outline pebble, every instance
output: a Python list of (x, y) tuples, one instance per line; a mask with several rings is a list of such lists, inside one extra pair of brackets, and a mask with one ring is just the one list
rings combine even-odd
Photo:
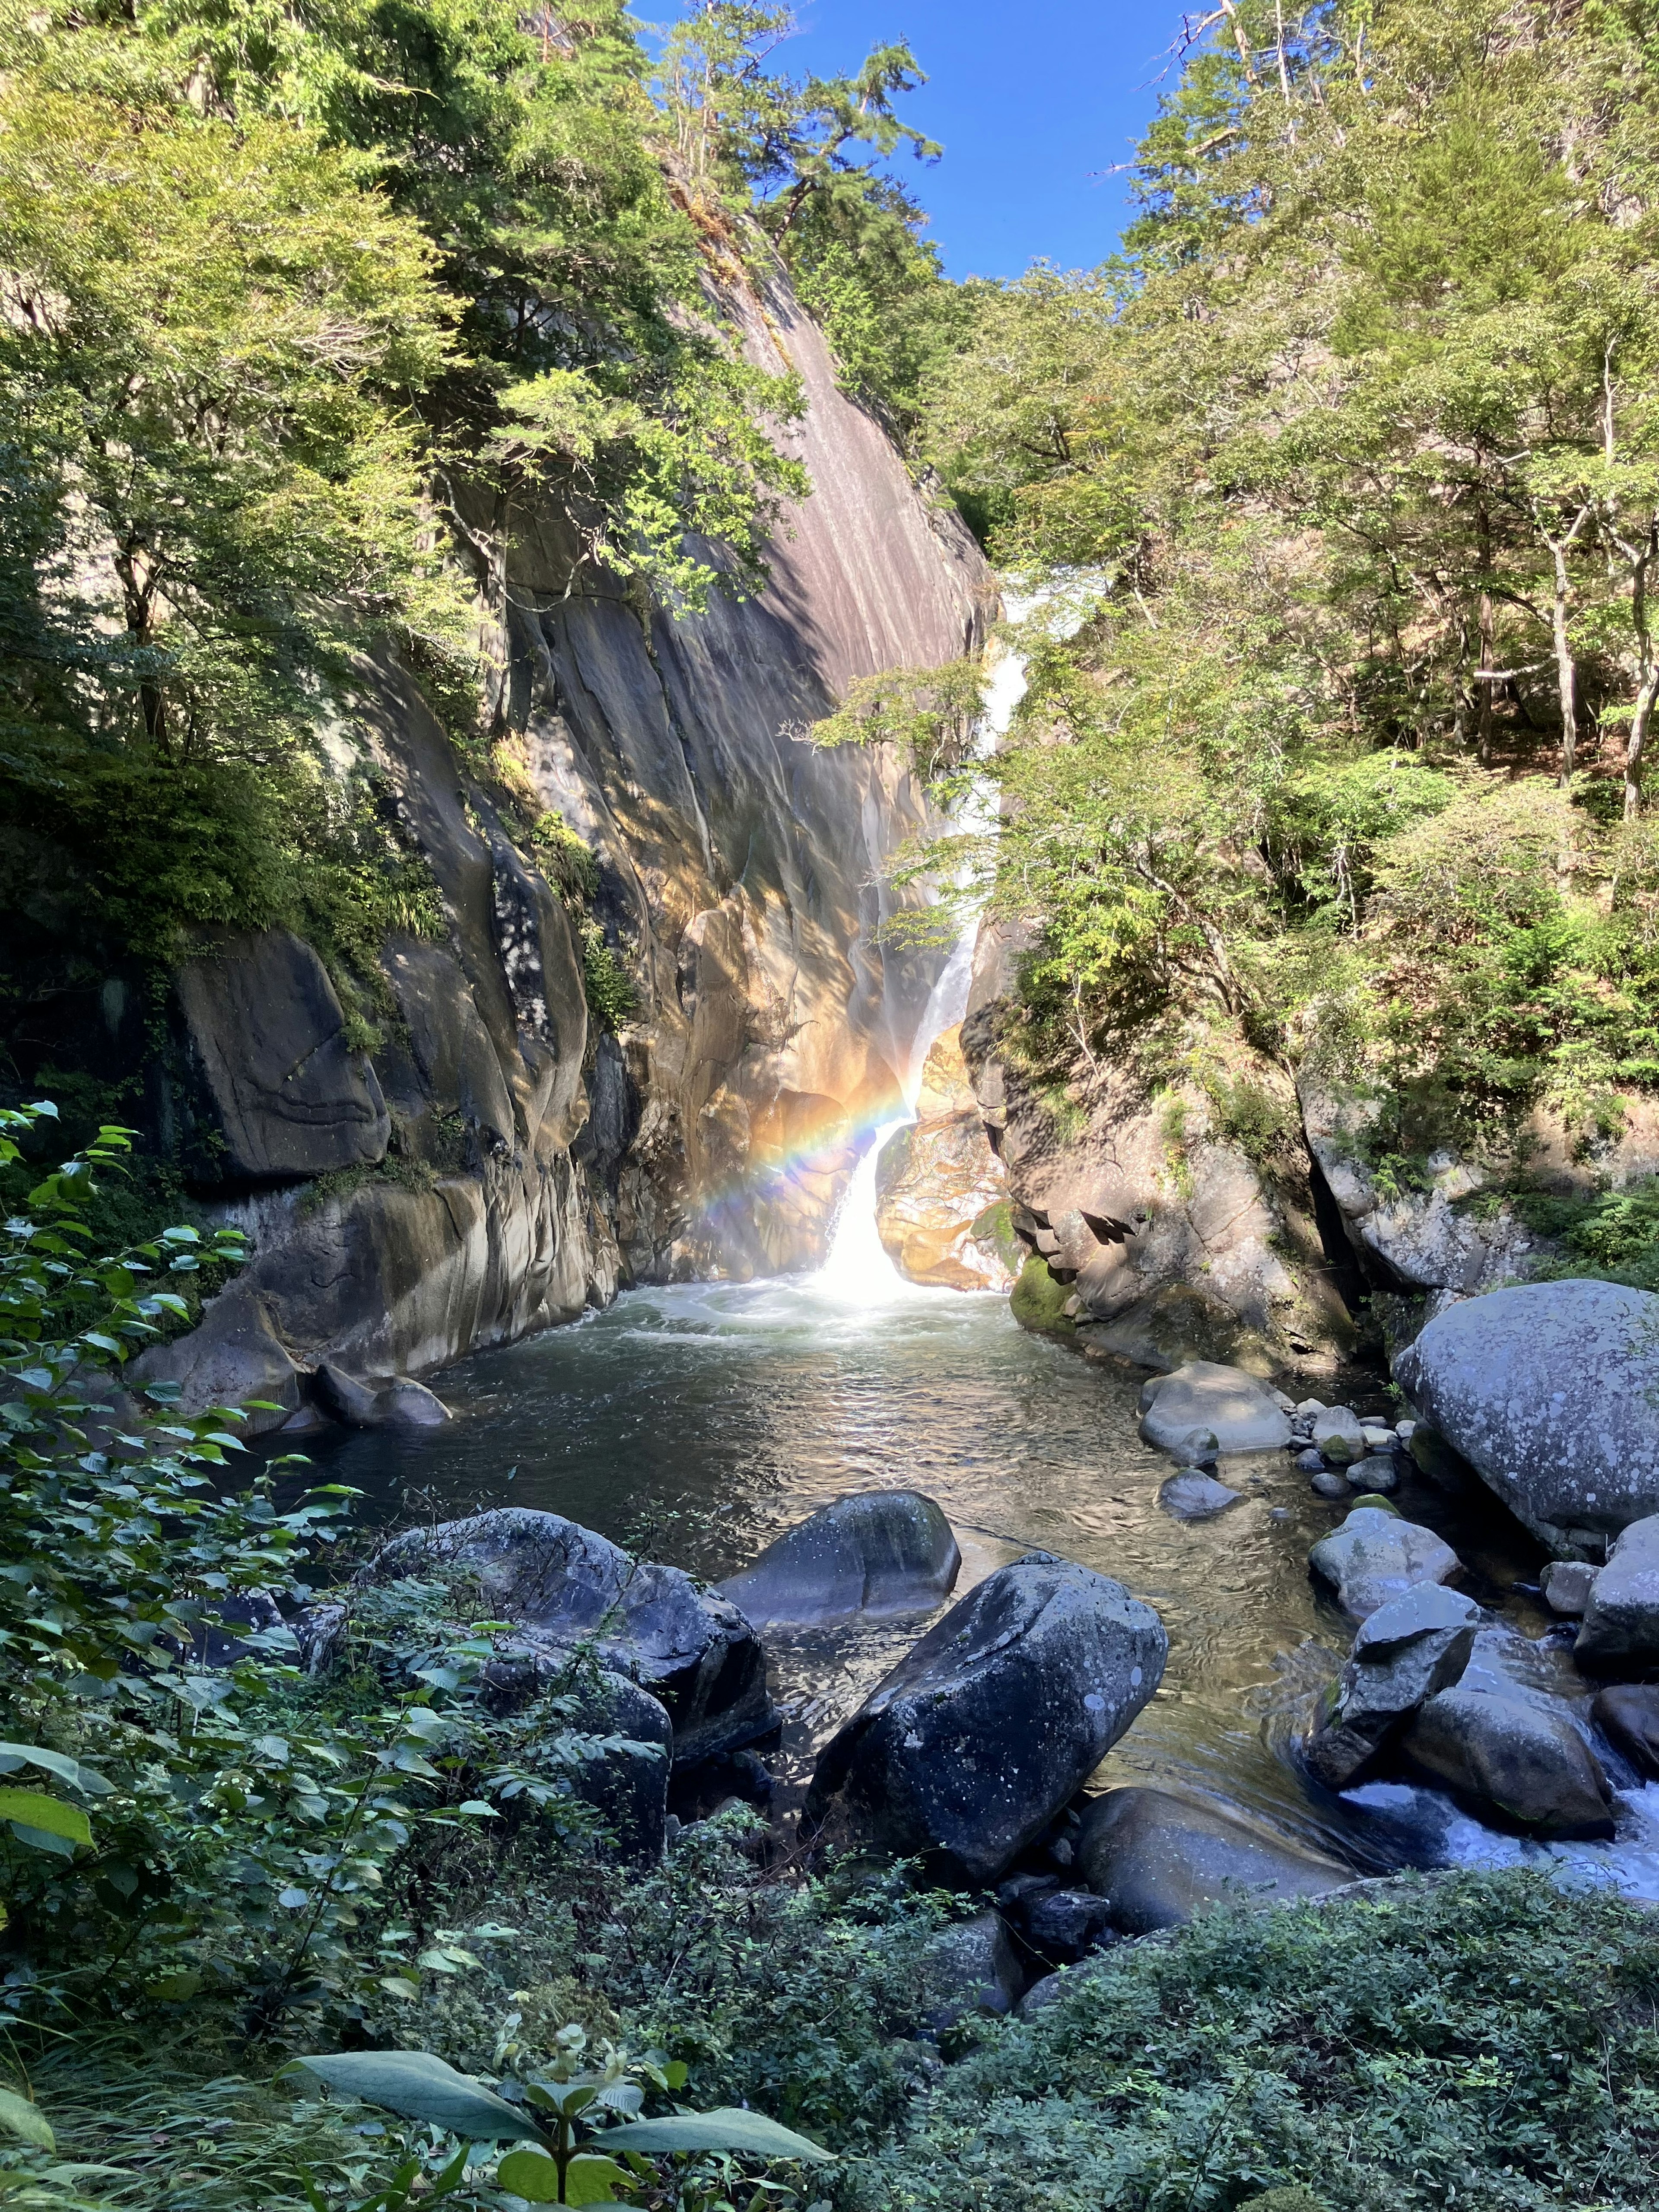
[(1395, 1424), (1395, 1433), (1402, 1443), (1408, 1445), (1418, 1425), (1414, 1419), (1403, 1419)]
[(1363, 1427), (1363, 1435), (1368, 1449), (1374, 1453), (1390, 1452), (1395, 1446), (1397, 1439), (1395, 1432), (1391, 1428), (1365, 1424)]
[(1310, 1448), (1300, 1450), (1294, 1463), (1298, 1470), (1311, 1474), (1316, 1474), (1324, 1471), (1324, 1463), (1322, 1456), (1317, 1450)]
[(1312, 1477), (1311, 1486), (1316, 1494), (1327, 1499), (1347, 1498), (1350, 1494), (1350, 1486), (1345, 1475), (1322, 1468), (1322, 1471)]
[(1299, 1402), (1293, 1410), (1296, 1416), (1304, 1419), (1310, 1423), (1327, 1409), (1323, 1402), (1312, 1398), (1308, 1398)]

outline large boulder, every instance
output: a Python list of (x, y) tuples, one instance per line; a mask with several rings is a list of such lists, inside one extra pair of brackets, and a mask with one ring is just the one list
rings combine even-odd
[(1612, 1800), (1607, 1781), (1589, 1740), (1589, 1698), (1568, 1656), (1553, 1639), (1534, 1641), (1499, 1623), (1480, 1629), (1458, 1684), (1425, 1701), (1401, 1738), (1402, 1753), (1418, 1771), (1441, 1783), (1479, 1814), (1546, 1838), (1601, 1837), (1613, 1832)]
[(386, 1152), (391, 1121), (374, 1070), (349, 1041), (344, 1014), (326, 970), (314, 950), (288, 930), (271, 930), (233, 938), (181, 967), (174, 981), (195, 1083), (194, 1109), (203, 1126), (190, 1151), (193, 1179), (218, 1183), (276, 1183), (377, 1163)]
[(1222, 1452), (1279, 1449), (1291, 1440), (1290, 1421), (1276, 1395), (1256, 1376), (1242, 1369), (1206, 1361), (1192, 1361), (1169, 1375), (1153, 1377), (1142, 1388), (1140, 1432), (1148, 1443), (1164, 1450), (1179, 1451), (1194, 1431), (1211, 1432)]
[(1339, 1603), (1352, 1618), (1363, 1621), (1392, 1600), (1424, 1583), (1444, 1584), (1462, 1571), (1457, 1556), (1432, 1530), (1405, 1520), (1388, 1507), (1360, 1505), (1350, 1511), (1341, 1524), (1314, 1547), (1310, 1556), (1314, 1570), (1334, 1589)]
[(1632, 1522), (1616, 1540), (1607, 1563), (1591, 1582), (1584, 1605), (1583, 1625), (1573, 1650), (1577, 1664), (1601, 1674), (1623, 1669), (1642, 1671), (1659, 1660), (1659, 1515)]
[(1659, 1780), (1659, 1685), (1618, 1685), (1602, 1690), (1594, 1699), (1590, 1716), (1616, 1751), (1622, 1755), (1644, 1780)]
[(961, 1555), (944, 1511), (934, 1501), (912, 1491), (891, 1490), (850, 1494), (822, 1509), (769, 1546), (751, 1566), (721, 1583), (719, 1589), (754, 1624), (823, 1624), (860, 1613), (879, 1616), (931, 1610), (949, 1595), (960, 1569)]
[(1086, 1810), (1077, 1844), (1077, 1863), (1090, 1888), (1109, 1901), (1114, 1924), (1135, 1936), (1188, 1921), (1206, 1906), (1231, 1897), (1249, 1897), (1273, 1903), (1322, 1893), (1353, 1879), (1348, 1868), (1298, 1849), (1231, 1812), (1198, 1804), (1159, 1789), (1137, 1785), (1109, 1790)]
[(1431, 1583), (1419, 1586), (1376, 1610), (1361, 1624), (1330, 1708), (1310, 1741), (1307, 1756), (1309, 1768), (1327, 1788), (1340, 1791), (1352, 1785), (1389, 1740), (1425, 1699), (1457, 1682), (1468, 1663), (1482, 1617), (1480, 1607), (1467, 1595)]
[(557, 1515), (520, 1508), (503, 1508), (459, 1521), (407, 1531), (382, 1547), (364, 1571), (373, 1581), (443, 1576), (470, 1595), (466, 1615), (507, 1620), (519, 1629), (526, 1644), (568, 1654), (581, 1645), (645, 1688), (664, 1705), (672, 1723), (675, 1763), (688, 1764), (757, 1738), (775, 1723), (766, 1687), (764, 1653), (747, 1619), (728, 1599), (698, 1589), (681, 1570), (635, 1559), (607, 1540)]
[(1653, 1413), (1659, 1399), (1659, 1296), (1608, 1283), (1571, 1279), (1516, 1286), (1454, 1304), (1431, 1322), (1395, 1360), (1395, 1374), (1423, 1415), (1534, 1533), (1557, 1551), (1599, 1556), (1607, 1538), (1659, 1510), (1659, 1428)]
[(936, 1876), (963, 1887), (993, 1883), (1065, 1805), (1158, 1688), (1168, 1650), (1158, 1615), (1115, 1582), (1081, 1566), (1037, 1552), (993, 1573), (927, 1632), (829, 1742), (819, 1759), (802, 1817), (803, 1831), (823, 1843), (921, 1856)]
[(1611, 1793), (1600, 1763), (1569, 1717), (1531, 1699), (1474, 1688), (1465, 1683), (1439, 1693), (1424, 1705), (1405, 1733), (1404, 1747), (1416, 1766), (1486, 1815), (1493, 1814), (1541, 1838), (1610, 1837), (1613, 1827)]

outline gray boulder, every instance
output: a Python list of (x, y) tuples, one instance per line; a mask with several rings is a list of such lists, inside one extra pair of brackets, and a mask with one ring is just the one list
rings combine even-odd
[(973, 2012), (1007, 2014), (1018, 2001), (1025, 1978), (1014, 1943), (1000, 1913), (989, 1911), (943, 1929), (928, 1947), (922, 1963), (922, 1989), (926, 2009), (921, 2019), (925, 2032), (935, 2038), (943, 2035)]
[(663, 1704), (672, 1723), (675, 1762), (685, 1765), (753, 1740), (775, 1723), (766, 1687), (764, 1653), (747, 1619), (727, 1599), (698, 1588), (678, 1569), (635, 1560), (609, 1540), (556, 1514), (505, 1507), (461, 1521), (407, 1531), (383, 1547), (363, 1571), (368, 1580), (444, 1576), (466, 1592), (466, 1615), (506, 1620), (520, 1631), (526, 1647), (568, 1654), (586, 1645), (606, 1665), (632, 1678)]
[(1363, 1621), (1340, 1680), (1332, 1707), (1308, 1745), (1309, 1768), (1326, 1787), (1340, 1792), (1352, 1785), (1422, 1702), (1458, 1681), (1467, 1666), (1482, 1617), (1480, 1607), (1466, 1594), (1425, 1583), (1385, 1604)]
[(912, 1491), (893, 1490), (853, 1494), (827, 1505), (769, 1546), (751, 1565), (718, 1587), (754, 1624), (821, 1624), (860, 1613), (878, 1616), (930, 1610), (949, 1595), (960, 1569), (961, 1556), (945, 1513), (934, 1501)]
[(1334, 1588), (1344, 1612), (1362, 1621), (1395, 1598), (1423, 1583), (1445, 1583), (1461, 1571), (1456, 1555), (1435, 1533), (1381, 1506), (1357, 1505), (1340, 1525), (1311, 1549), (1310, 1565)]
[(927, 1632), (836, 1733), (820, 1755), (802, 1814), (802, 1833), (823, 1845), (860, 1847), (922, 1858), (932, 1874), (960, 1887), (992, 1884), (1047, 1827), (1158, 1687), (1168, 1643), (1158, 1614), (1114, 1582), (1082, 1566), (1037, 1552), (993, 1573)]
[(1629, 1668), (1638, 1672), (1659, 1659), (1659, 1515), (1632, 1522), (1616, 1540), (1607, 1561), (1589, 1587), (1573, 1656), (1580, 1666), (1603, 1674)]
[(1210, 1431), (1222, 1452), (1279, 1449), (1291, 1439), (1290, 1422), (1275, 1394), (1256, 1376), (1239, 1368), (1195, 1359), (1168, 1375), (1152, 1378), (1142, 1389), (1140, 1432), (1146, 1441), (1159, 1449), (1176, 1451), (1194, 1431)]
[(1604, 1689), (1594, 1698), (1590, 1717), (1613, 1746), (1645, 1780), (1659, 1779), (1659, 1686), (1621, 1685)]
[(1430, 1698), (1414, 1717), (1403, 1736), (1403, 1748), (1417, 1768), (1489, 1817), (1492, 1813), (1538, 1836), (1551, 1838), (1608, 1837), (1613, 1831), (1612, 1797), (1603, 1769), (1565, 1709), (1553, 1709), (1545, 1699), (1472, 1685), (1467, 1674), (1463, 1682)]
[(1545, 1570), (1541, 1589), (1547, 1605), (1553, 1613), (1566, 1618), (1583, 1617), (1597, 1570), (1587, 1561), (1554, 1561)]
[(1356, 1413), (1345, 1407), (1324, 1408), (1315, 1419), (1311, 1433), (1313, 1445), (1328, 1462), (1344, 1467), (1365, 1456), (1367, 1447), (1363, 1425)]
[(1396, 1359), (1394, 1371), (1420, 1413), (1528, 1527), (1555, 1550), (1598, 1556), (1605, 1538), (1659, 1510), (1659, 1429), (1653, 1414), (1659, 1395), (1659, 1296), (1602, 1282), (1572, 1279), (1504, 1288), (1454, 1305), (1431, 1322)]
[(1109, 1901), (1114, 1924), (1134, 1936), (1188, 1921), (1204, 1908), (1230, 1897), (1250, 1897), (1269, 1903), (1322, 1893), (1353, 1879), (1348, 1868), (1297, 1849), (1230, 1811), (1200, 1805), (1162, 1790), (1138, 1785), (1112, 1790), (1093, 1802), (1085, 1814), (1078, 1847), (1079, 1866), (1091, 1889)]
[(1158, 1501), (1163, 1509), (1178, 1520), (1194, 1522), (1213, 1518), (1240, 1501), (1242, 1494), (1196, 1468), (1186, 1468), (1164, 1481), (1158, 1491)]
[(183, 964), (174, 979), (193, 1080), (192, 1109), (202, 1134), (191, 1146), (191, 1172), (196, 1181), (234, 1184), (289, 1181), (378, 1162), (386, 1152), (391, 1122), (378, 1079), (368, 1060), (347, 1043), (343, 1012), (323, 963), (309, 945), (285, 929), (228, 938), (216, 951)]
[(443, 1425), (453, 1418), (448, 1407), (428, 1388), (409, 1377), (397, 1377), (386, 1384), (362, 1382), (332, 1363), (319, 1363), (310, 1381), (313, 1401), (331, 1419), (350, 1427), (426, 1427)]

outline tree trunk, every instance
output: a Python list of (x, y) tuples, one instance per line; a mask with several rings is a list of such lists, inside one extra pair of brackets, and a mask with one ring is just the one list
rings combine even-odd
[(1576, 669), (1568, 634), (1567, 617), (1570, 588), (1566, 559), (1566, 540), (1551, 540), (1554, 581), (1552, 616), (1552, 629), (1555, 656), (1561, 729), (1559, 782), (1564, 788), (1569, 785), (1575, 769), (1577, 732), (1576, 692)]

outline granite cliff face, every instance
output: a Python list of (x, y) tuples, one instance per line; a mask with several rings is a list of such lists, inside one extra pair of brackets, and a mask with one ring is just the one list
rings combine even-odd
[(815, 487), (776, 534), (769, 590), (747, 603), (716, 592), (707, 614), (679, 621), (617, 596), (568, 594), (568, 550), (557, 517), (521, 513), (482, 545), (481, 586), (496, 637), (497, 722), (519, 773), (598, 856), (597, 915), (639, 994), (620, 1034), (597, 1031), (566, 907), (520, 848), (409, 675), (390, 665), (367, 674), (354, 745), (371, 755), (405, 840), (422, 855), (443, 895), (444, 935), (392, 939), (381, 957), (393, 1010), (379, 1048), (363, 1053), (317, 952), (280, 931), (209, 945), (176, 978), (174, 1050), (149, 1073), (157, 1134), (197, 1188), (253, 1233), (257, 1255), (188, 1336), (147, 1358), (197, 1402), (265, 1397), (280, 1407), (264, 1424), (312, 1419), (310, 1374), (325, 1358), (359, 1377), (411, 1373), (574, 1314), (629, 1280), (757, 1273), (813, 1264), (864, 1134), (898, 1099), (900, 1078), (938, 962), (880, 949), (884, 862), (926, 818), (925, 799), (895, 761), (861, 748), (823, 754), (802, 740), (854, 678), (894, 664), (943, 662), (976, 643), (994, 601), (990, 577), (956, 514), (913, 484), (882, 428), (841, 393), (823, 339), (778, 278), (735, 302), (752, 354), (800, 377), (808, 408), (790, 435)]

